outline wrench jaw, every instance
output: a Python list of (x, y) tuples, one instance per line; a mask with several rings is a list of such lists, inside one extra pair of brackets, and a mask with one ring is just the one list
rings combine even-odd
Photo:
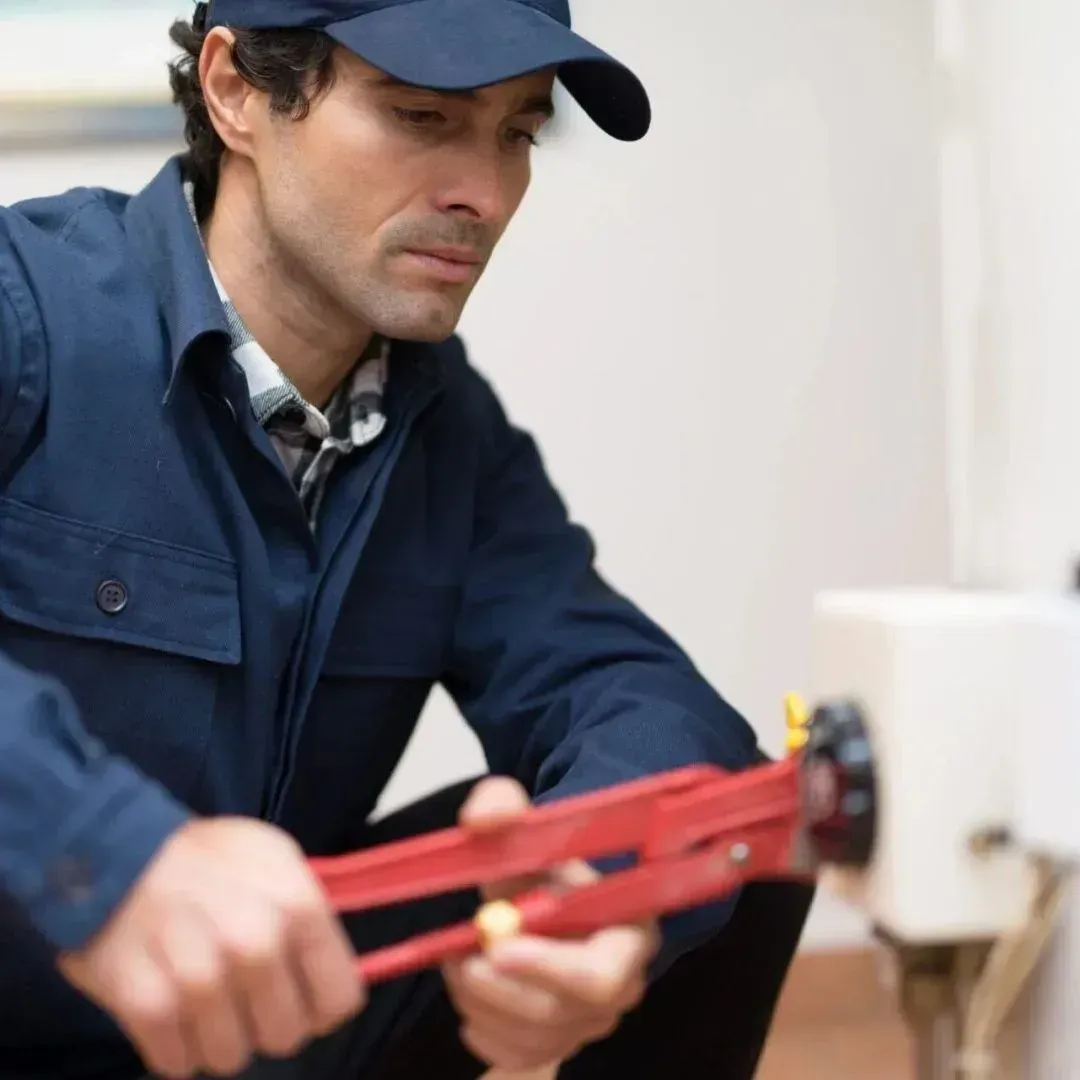
[(854, 700), (838, 700), (819, 704), (808, 726), (808, 736), (801, 758), (800, 786), (804, 817), (801, 855), (811, 862), (811, 867), (831, 866), (854, 869), (866, 869), (874, 857), (878, 820), (878, 792), (873, 751), (862, 707)]

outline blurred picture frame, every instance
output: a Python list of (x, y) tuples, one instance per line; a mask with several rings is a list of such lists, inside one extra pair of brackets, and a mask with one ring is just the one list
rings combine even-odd
[(195, 4), (186, 0), (0, 0), (0, 151), (61, 145), (177, 140), (182, 133), (182, 120), (171, 100), (167, 66), (174, 53), (167, 34), (173, 19), (190, 16)]

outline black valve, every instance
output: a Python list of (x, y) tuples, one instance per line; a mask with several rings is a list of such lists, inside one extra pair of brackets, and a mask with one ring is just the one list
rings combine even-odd
[(872, 858), (876, 835), (878, 806), (873, 754), (863, 711), (855, 701), (841, 700), (820, 705), (811, 718), (802, 763), (802, 785), (808, 837), (816, 860), (820, 863), (846, 867), (865, 868)]

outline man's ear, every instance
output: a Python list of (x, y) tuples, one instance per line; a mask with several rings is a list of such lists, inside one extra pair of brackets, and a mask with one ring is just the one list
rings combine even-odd
[(226, 147), (231, 151), (243, 156), (251, 156), (253, 149), (253, 121), (255, 117), (254, 106), (258, 105), (258, 91), (239, 74), (233, 59), (235, 35), (226, 28), (215, 27), (206, 37), (199, 60), (199, 73), (203, 96), (211, 122)]

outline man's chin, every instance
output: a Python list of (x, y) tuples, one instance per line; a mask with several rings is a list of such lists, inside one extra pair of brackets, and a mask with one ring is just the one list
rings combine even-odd
[(444, 341), (454, 333), (461, 319), (463, 304), (444, 297), (411, 298), (413, 302), (402, 304), (397, 310), (381, 312), (381, 317), (373, 320), (374, 329), (383, 336), (396, 340), (424, 343), (436, 343)]
[(456, 324), (448, 328), (419, 330), (397, 333), (384, 333), (382, 336), (398, 341), (422, 344), (439, 344), (450, 338), (456, 330)]

